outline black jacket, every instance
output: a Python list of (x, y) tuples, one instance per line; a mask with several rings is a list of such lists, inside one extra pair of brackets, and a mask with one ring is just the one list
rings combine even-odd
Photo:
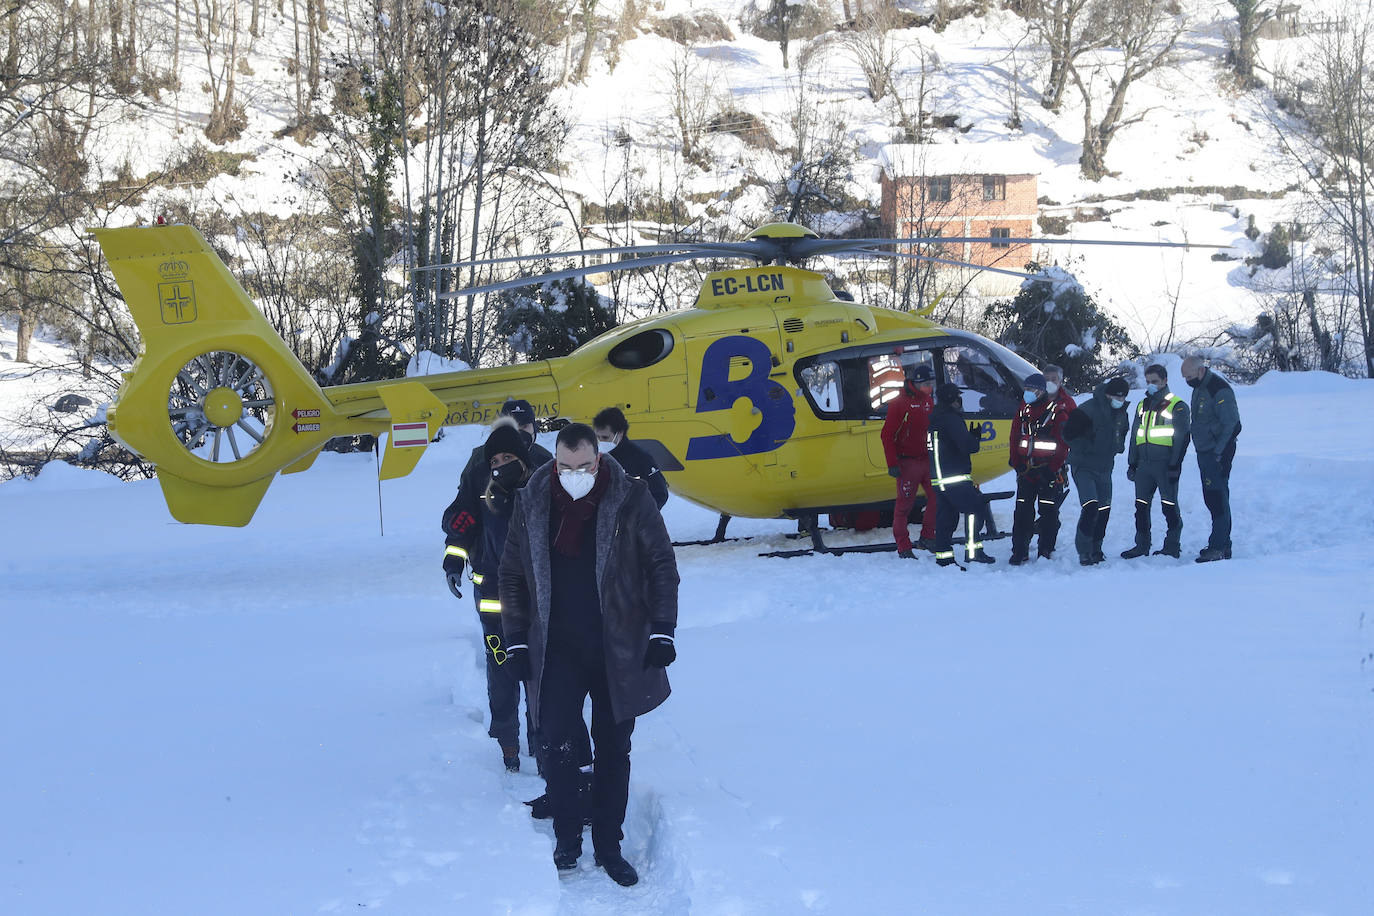
[[(613, 714), (618, 722), (652, 711), (668, 697), (670, 689), (665, 669), (643, 665), (651, 633), (673, 634), (676, 626), (679, 578), (670, 537), (644, 482), (628, 477), (613, 459), (600, 464), (611, 479), (597, 508), (595, 538), (596, 581), (599, 587), (602, 635)], [(499, 575), (502, 624), (509, 645), (528, 644), (533, 678), (528, 693), (531, 716), (537, 729), (539, 722), (539, 696), (545, 661), (552, 604), (552, 570), (549, 519), (556, 468), (552, 463), (539, 468), (517, 495)]]
[(668, 499), (669, 489), (661, 472), (647, 452), (624, 436), (621, 441), (609, 454), (616, 459), (628, 476), (644, 480), (657, 506), (661, 509)]
[(1120, 410), (1112, 408), (1105, 381), (1095, 389), (1093, 395), (1071, 414), (1064, 427), (1064, 437), (1069, 447), (1068, 463), (1076, 469), (1101, 473), (1111, 473), (1115, 456), (1125, 451), (1125, 443), (1130, 424), (1127, 401)]
[(971, 455), (979, 451), (982, 438), (971, 433), (965, 424), (960, 412), (944, 404), (938, 404), (931, 413), (927, 435), (927, 444), (931, 460), (930, 473), (933, 482), (971, 473)]
[[(482, 500), (490, 481), (490, 466), (484, 455), (484, 447), (480, 445), (473, 450), (461, 474), (458, 491), (454, 499), (444, 511), (441, 521), (447, 547), (462, 547), (468, 554), (468, 564), (472, 572), (483, 575), (495, 574), (504, 547), (505, 529), (503, 523), (498, 531), (484, 532), (484, 517), (489, 513)], [(529, 449), (532, 467), (536, 468), (552, 460), (552, 455), (536, 442), (531, 444)], [(509, 518), (509, 507), (502, 514)]]

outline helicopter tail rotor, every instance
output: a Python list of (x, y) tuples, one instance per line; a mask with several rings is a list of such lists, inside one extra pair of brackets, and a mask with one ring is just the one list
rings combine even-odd
[(240, 526), (248, 522), (277, 472), (305, 469), (328, 439), (345, 431), (348, 425), (197, 230), (185, 225), (92, 230), (120, 287), (142, 339), (142, 350), (108, 413), (109, 430), (122, 444), (154, 464), (172, 515), (182, 522)]

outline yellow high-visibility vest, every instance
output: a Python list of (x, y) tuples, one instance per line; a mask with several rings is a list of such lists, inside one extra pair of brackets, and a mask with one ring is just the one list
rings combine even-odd
[(1144, 407), (1146, 399), (1142, 398), (1137, 407), (1137, 415), (1138, 421), (1136, 429), (1135, 442), (1137, 446), (1148, 445), (1172, 446), (1174, 433), (1173, 420), (1174, 411), (1182, 403), (1182, 399), (1170, 393), (1161, 409), (1157, 410), (1148, 410)]

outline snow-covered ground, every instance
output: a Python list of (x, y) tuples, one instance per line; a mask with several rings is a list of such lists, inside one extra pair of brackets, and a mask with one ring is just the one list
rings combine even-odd
[[(756, 553), (785, 545), (785, 522), (736, 520), (733, 531), (757, 540), (679, 550), (682, 605), (673, 697), (636, 727), (626, 851), (644, 880), (622, 890), (589, 863), (562, 881), (551, 866), (552, 832), (520, 803), (542, 791), (531, 770), (508, 776), (486, 731), (477, 615), (442, 584), (438, 519), (479, 428), (452, 429), (410, 477), (382, 484), (383, 536), (372, 456), (324, 454), (312, 471), (279, 479), (247, 529), (180, 526), (169, 518), (155, 481), (125, 483), (60, 464), (0, 486), (0, 723), (0, 911), (9, 916), (90, 914), (549, 913), (1315, 914), (1364, 916), (1374, 900), (1374, 623), (1368, 615), (1374, 528), (1374, 383), (1313, 374), (1268, 377), (1237, 392), (1245, 424), (1233, 479), (1236, 559), (1202, 566), (1190, 562), (1208, 529), (1191, 458), (1182, 491), (1185, 559), (1116, 560), (1131, 540), (1130, 494), (1120, 466), (1106, 566), (1083, 570), (1068, 555), (1012, 570), (1005, 540), (991, 543), (999, 565), (962, 572), (885, 555), (766, 559)], [(675, 538), (709, 537), (716, 518), (675, 496), (665, 512)]]

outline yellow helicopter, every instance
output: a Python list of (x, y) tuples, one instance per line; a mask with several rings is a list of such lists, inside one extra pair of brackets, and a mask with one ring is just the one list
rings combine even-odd
[[(196, 229), (182, 224), (93, 230), (142, 336), (143, 348), (108, 411), (109, 430), (123, 445), (155, 465), (171, 515), (183, 523), (246, 526), (276, 474), (307, 470), (330, 438), (363, 434), (386, 435), (382, 479), (408, 475), (442, 426), (490, 422), (508, 397), (525, 398), (542, 417), (588, 420), (604, 406), (619, 406), (677, 494), (729, 516), (800, 519), (812, 529), (818, 514), (882, 506), (895, 496), (879, 434), (886, 409), (911, 366), (930, 365), (937, 382), (955, 382), (964, 391), (964, 417), (982, 427), (982, 450), (974, 457), (973, 476), (980, 483), (1007, 472), (1007, 431), (1020, 399), (1022, 380), (1036, 368), (1001, 345), (969, 332), (940, 327), (921, 315), (869, 306), (837, 296), (821, 274), (794, 266), (811, 257), (850, 253), (943, 260), (881, 249), (927, 239), (827, 240), (792, 222), (759, 227), (742, 242), (690, 243), (601, 250), (634, 258), (447, 293), (457, 297), (612, 269), (639, 268), (691, 258), (749, 258), (759, 266), (708, 273), (693, 307), (625, 324), (590, 341), (566, 357), (486, 369), (320, 388)], [(1186, 243), (1109, 243), (1177, 247)]]

